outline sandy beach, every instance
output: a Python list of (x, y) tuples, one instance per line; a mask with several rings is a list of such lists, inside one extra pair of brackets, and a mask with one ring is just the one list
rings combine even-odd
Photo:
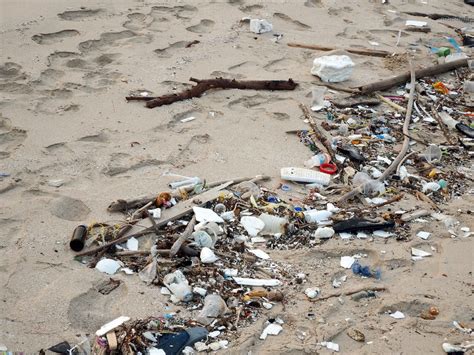
[[(412, 55), (416, 68), (437, 62), (426, 46), (446, 36), (456, 37), (456, 33), (439, 20), (409, 16), (403, 12), (413, 11), (473, 17), (473, 8), (462, 1), (419, 0), (361, 1), (312, 0), (300, 1), (132, 1), (20, 1), (0, 0), (0, 172), (9, 176), (0, 177), (0, 344), (10, 351), (38, 352), (64, 340), (73, 345), (119, 315), (139, 318), (180, 310), (184, 316), (194, 314), (160, 294), (158, 287), (144, 285), (138, 277), (116, 274), (123, 284), (108, 295), (99, 294), (94, 286), (110, 277), (75, 260), (68, 241), (76, 225), (119, 220), (124, 216), (106, 211), (110, 202), (120, 198), (132, 198), (165, 191), (172, 178), (165, 173), (200, 177), (212, 181), (264, 174), (273, 178), (263, 185), (274, 192), (280, 188), (280, 167), (301, 166), (313, 154), (296, 136), (284, 132), (308, 128), (298, 103), (311, 104), (311, 91), (318, 79), (310, 73), (313, 59), (325, 52), (286, 46), (289, 41), (345, 48), (368, 48)], [(249, 327), (242, 327), (223, 352), (261, 354), (328, 354), (333, 352), (318, 344), (329, 337), (339, 344), (341, 354), (444, 354), (441, 343), (469, 340), (469, 336), (453, 329), (453, 320), (473, 328), (473, 237), (453, 237), (441, 220), (413, 221), (404, 230), (409, 239), (331, 239), (323, 244), (294, 250), (266, 250), (275, 261), (283, 261), (304, 272), (309, 284), (330, 293), (332, 276), (340, 271), (339, 256), (358, 253), (367, 255), (365, 262), (382, 267), (382, 283), (389, 291), (370, 301), (355, 302), (348, 298), (311, 303), (304, 294), (305, 285), (285, 284), (288, 302), (276, 305)], [(190, 77), (201, 79), (218, 77), (248, 80), (293, 80), (299, 84), (295, 91), (223, 90), (205, 93), (202, 97), (152, 109), (145, 108), (143, 102), (126, 102), (125, 96), (146, 90), (155, 95), (178, 92), (191, 86)], [(383, 211), (426, 209), (454, 217), (462, 227), (474, 229), (473, 214), (472, 156), (463, 166), (471, 171), (471, 178), (460, 181), (462, 194), (453, 194), (437, 210), (409, 194)], [(344, 87), (354, 87), (409, 70), (406, 62), (390, 63), (381, 58), (349, 54), (356, 67)], [(285, 320), (283, 332), (264, 341), (257, 339), (267, 318), (278, 316)], [(243, 17), (266, 19), (273, 24), (273, 32), (257, 35), (251, 32)], [(409, 250), (422, 244), (434, 254), (421, 262), (412, 262)], [(404, 31), (407, 19), (427, 21), (430, 33)], [(436, 320), (421, 320), (419, 313), (431, 305), (441, 309)], [(428, 142), (441, 142), (442, 134), (439, 128), (419, 133)], [(366, 342), (355, 342), (345, 332), (351, 325), (364, 332)], [(401, 311), (407, 317), (401, 321), (387, 316), (386, 311)], [(350, 274), (343, 287), (357, 286), (358, 278)], [(443, 22), (460, 29), (468, 24), (454, 19)], [(432, 233), (428, 241), (415, 237), (420, 230)], [(332, 91), (327, 96), (338, 99), (348, 94)], [(439, 78), (452, 81), (454, 76), (448, 72)], [(188, 122), (180, 121), (191, 116), (196, 118)], [(278, 41), (274, 34), (284, 35)]]

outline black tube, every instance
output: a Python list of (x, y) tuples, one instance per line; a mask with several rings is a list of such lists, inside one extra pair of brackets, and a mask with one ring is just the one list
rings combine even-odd
[(71, 249), (76, 252), (80, 251), (84, 248), (85, 244), (85, 240), (87, 235), (87, 227), (84, 225), (78, 225), (73, 232), (73, 234), (69, 244)]

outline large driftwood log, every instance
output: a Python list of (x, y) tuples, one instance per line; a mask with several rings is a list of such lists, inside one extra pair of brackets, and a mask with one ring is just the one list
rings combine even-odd
[(294, 90), (297, 85), (291, 78), (286, 81), (284, 80), (262, 80), (240, 81), (233, 79), (227, 79), (221, 78), (200, 80), (191, 77), (189, 80), (198, 84), (189, 89), (175, 94), (171, 94), (155, 97), (126, 97), (127, 101), (134, 100), (141, 100), (146, 101), (146, 107), (151, 108), (166, 105), (196, 97), (199, 97), (207, 91), (213, 89), (229, 89), (252, 90), (268, 90), (272, 91), (279, 90)]
[[(380, 57), (386, 57), (392, 54), (388, 51), (368, 49), (345, 48), (341, 48), (341, 50), (347, 51), (347, 52), (360, 55)], [(292, 47), (310, 49), (324, 51), (330, 51), (339, 49), (340, 48), (322, 46), (318, 45), (312, 45), (296, 43), (288, 43), (288, 46)]]
[[(369, 94), (378, 91), (383, 91), (391, 88), (394, 86), (400, 85), (405, 83), (409, 80), (411, 76), (410, 72), (406, 72), (406, 73), (398, 75), (392, 78), (365, 85), (358, 87), (359, 93), (364, 94)], [(416, 70), (415, 75), (418, 80), (424, 77), (437, 75), (462, 67), (467, 66), (468, 59), (462, 59), (454, 61)]]

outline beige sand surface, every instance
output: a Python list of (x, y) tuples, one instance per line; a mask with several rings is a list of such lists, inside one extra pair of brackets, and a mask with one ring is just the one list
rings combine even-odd
[[(269, 186), (277, 186), (280, 166), (300, 165), (312, 155), (308, 149), (284, 131), (305, 128), (298, 102), (309, 103), (313, 77), (309, 71), (317, 52), (287, 47), (289, 41), (346, 47), (370, 47), (368, 40), (380, 43), (377, 49), (403, 52), (413, 44), (418, 44), (417, 65), (426, 64), (428, 39), (455, 33), (438, 22), (426, 19), (433, 31), (429, 34), (402, 32), (399, 48), (395, 48), (398, 31), (409, 17), (397, 11), (434, 12), (473, 16), (472, 8), (459, 1), (391, 1), (389, 6), (376, 1), (333, 0), (281, 1), (104, 1), (0, 1), (0, 171), (12, 174), (0, 180), (0, 343), (12, 350), (33, 352), (67, 339), (72, 345), (84, 334), (89, 334), (116, 316), (142, 317), (164, 313), (167, 300), (156, 288), (147, 287), (135, 277), (117, 276), (124, 283), (107, 297), (96, 292), (92, 285), (108, 277), (73, 260), (73, 254), (68, 248), (68, 239), (76, 224), (119, 219), (105, 209), (115, 198), (130, 198), (164, 190), (169, 179), (160, 175), (167, 171), (214, 180), (265, 173), (277, 178)], [(466, 339), (452, 330), (451, 321), (472, 322), (472, 296), (473, 246), (472, 239), (451, 239), (443, 223), (435, 222), (426, 227), (412, 223), (412, 235), (422, 228), (433, 233), (432, 239), (423, 243), (437, 248), (433, 258), (412, 264), (409, 254), (410, 246), (420, 241), (342, 241), (336, 238), (318, 248), (288, 252), (272, 251), (272, 258), (288, 261), (307, 272), (309, 281), (329, 292), (331, 276), (339, 270), (338, 257), (349, 251), (362, 251), (385, 268), (383, 283), (391, 290), (372, 302), (344, 300), (312, 304), (307, 301), (302, 286), (289, 287), (291, 299), (284, 310), (279, 306), (267, 312), (287, 320), (283, 333), (264, 342), (256, 339), (262, 327), (261, 322), (241, 331), (240, 337), (231, 343), (232, 352), (273, 353), (329, 353), (315, 344), (331, 335), (345, 354), (442, 354), (441, 342)], [(146, 89), (159, 94), (183, 88), (190, 77), (204, 78), (216, 76), (251, 79), (293, 79), (301, 84), (295, 92), (219, 91), (197, 99), (150, 110), (139, 103), (127, 103), (124, 97), (134, 90)], [(351, 55), (357, 66), (347, 86), (370, 82), (392, 73), (379, 58)], [(272, 34), (255, 35), (238, 22), (245, 16), (265, 18), (274, 24), (274, 32), (285, 34), (279, 44), (272, 41)], [(466, 211), (474, 205), (471, 193), (441, 208), (472, 229), (474, 225)], [(418, 317), (421, 308), (434, 304), (442, 311), (436, 321), (424, 321)], [(354, 342), (343, 330), (352, 324), (364, 332), (370, 345)], [(399, 322), (382, 313), (386, 309), (401, 310), (409, 317)], [(411, 208), (414, 201), (402, 200), (396, 208)], [(65, 183), (58, 188), (47, 183), (59, 179)], [(181, 124), (180, 119), (194, 115), (196, 120)], [(303, 341), (297, 337), (297, 330), (307, 333)], [(193, 39), (201, 43), (184, 48)], [(305, 317), (309, 312), (315, 313), (315, 320)], [(346, 283), (354, 284), (358, 281), (351, 276)]]

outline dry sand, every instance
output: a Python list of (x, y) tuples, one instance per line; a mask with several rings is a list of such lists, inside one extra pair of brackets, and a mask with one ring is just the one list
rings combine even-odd
[[(311, 61), (319, 52), (286, 47), (288, 41), (338, 46), (369, 47), (368, 40), (380, 43), (377, 49), (403, 52), (413, 44), (418, 44), (417, 64), (426, 64), (427, 49), (422, 47), (431, 39), (455, 32), (437, 22), (427, 19), (433, 31), (428, 34), (403, 32), (398, 49), (394, 46), (408, 16), (395, 11), (416, 11), (466, 15), (474, 9), (459, 0), (391, 1), (389, 6), (376, 1), (307, 0), (290, 2), (237, 0), (200, 2), (186, 1), (21, 1), (1, 0), (0, 121), (0, 172), (8, 172), (12, 176), (0, 179), (0, 342), (11, 350), (33, 352), (67, 339), (72, 345), (84, 334), (89, 334), (116, 316), (144, 317), (170, 311), (157, 288), (146, 287), (136, 277), (116, 276), (124, 283), (107, 297), (96, 292), (93, 285), (108, 277), (73, 260), (73, 254), (68, 248), (68, 239), (76, 224), (119, 219), (105, 210), (108, 204), (117, 198), (130, 198), (166, 189), (167, 178), (160, 176), (167, 171), (214, 180), (264, 173), (278, 178), (280, 166), (301, 165), (312, 153), (286, 131), (305, 127), (297, 102), (307, 102), (314, 77), (310, 75)], [(261, 322), (241, 331), (241, 337), (231, 343), (233, 353), (329, 353), (315, 344), (330, 337), (341, 346), (341, 354), (442, 354), (441, 342), (465, 339), (452, 330), (451, 321), (472, 322), (473, 239), (451, 239), (442, 222), (428, 224), (411, 224), (412, 235), (422, 229), (433, 233), (431, 240), (421, 243), (435, 247), (434, 257), (415, 264), (410, 261), (409, 248), (420, 241), (343, 241), (335, 239), (318, 248), (287, 252), (270, 252), (273, 258), (287, 261), (308, 272), (308, 283), (329, 291), (331, 278), (339, 270), (339, 256), (357, 251), (368, 254), (369, 261), (383, 266), (383, 282), (390, 290), (374, 301), (354, 302), (348, 299), (309, 304), (300, 287), (291, 288), (292, 296), (284, 311), (280, 305), (267, 312), (287, 320), (282, 333), (263, 342), (254, 338), (261, 330)], [(301, 86), (293, 92), (220, 91), (197, 99), (150, 110), (139, 103), (127, 103), (123, 98), (134, 90), (146, 89), (159, 94), (183, 88), (190, 77), (206, 78), (215, 76), (252, 79), (295, 79)], [(357, 66), (347, 86), (370, 82), (392, 74), (381, 59), (351, 55)], [(280, 43), (272, 42), (272, 34), (254, 35), (238, 22), (244, 16), (266, 18), (274, 24), (274, 32), (285, 34)], [(474, 205), (471, 193), (441, 208), (474, 230), (474, 224), (466, 211)], [(435, 321), (425, 321), (418, 317), (420, 310), (435, 304), (442, 312)], [(364, 332), (370, 345), (353, 341), (343, 331), (351, 325)], [(403, 311), (408, 318), (398, 321), (382, 313), (388, 309)], [(414, 201), (402, 200), (396, 208), (412, 209)], [(346, 288), (361, 281), (350, 275)], [(196, 120), (181, 124), (180, 119), (194, 115)], [(49, 186), (53, 180), (62, 180), (62, 187)], [(186, 49), (186, 44), (194, 39), (201, 42)], [(303, 340), (297, 337), (303, 330), (306, 334)], [(305, 316), (313, 311), (315, 320)]]

